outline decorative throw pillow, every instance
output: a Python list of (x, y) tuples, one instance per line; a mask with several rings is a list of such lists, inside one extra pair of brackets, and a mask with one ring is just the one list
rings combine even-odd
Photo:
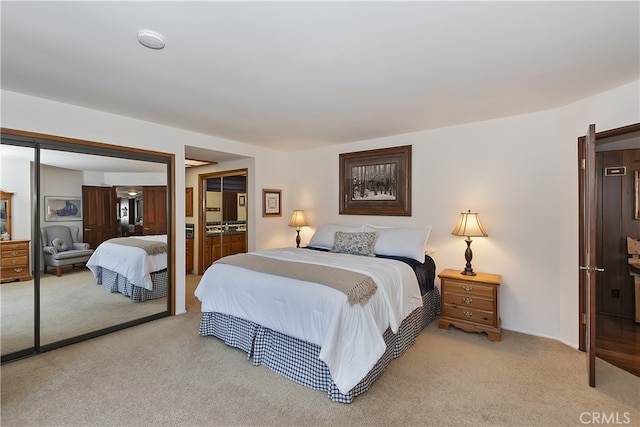
[(51, 243), (51, 247), (52, 246), (59, 252), (67, 251), (69, 248), (64, 239), (60, 238), (54, 238)]
[(350, 233), (337, 231), (335, 234), (335, 240), (331, 252), (368, 256), (375, 256), (373, 249), (378, 236), (378, 232), (358, 232)]

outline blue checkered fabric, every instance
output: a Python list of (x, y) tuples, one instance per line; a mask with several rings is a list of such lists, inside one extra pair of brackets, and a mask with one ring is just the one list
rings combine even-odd
[(137, 286), (132, 283), (125, 277), (113, 271), (98, 266), (97, 284), (102, 286), (110, 292), (114, 293), (118, 292), (128, 297), (134, 302), (143, 302), (147, 300), (166, 297), (168, 293), (168, 275), (166, 269), (156, 272), (151, 273), (151, 278), (153, 285), (153, 290), (149, 291), (143, 287)]
[(394, 335), (390, 328), (386, 330), (383, 336), (386, 344), (386, 351), (366, 376), (347, 394), (341, 393), (331, 378), (330, 371), (326, 364), (319, 359), (320, 346), (297, 339), (261, 326), (250, 321), (219, 313), (203, 313), (198, 333), (204, 336), (216, 336), (229, 345), (240, 348), (247, 353), (247, 357), (255, 365), (262, 365), (297, 383), (315, 390), (325, 391), (331, 400), (344, 403), (351, 403), (354, 397), (367, 391), (393, 359), (401, 356), (405, 350), (411, 346), (422, 329), (441, 313), (439, 289), (437, 287), (423, 295), (423, 306), (416, 309), (401, 323), (398, 333)]

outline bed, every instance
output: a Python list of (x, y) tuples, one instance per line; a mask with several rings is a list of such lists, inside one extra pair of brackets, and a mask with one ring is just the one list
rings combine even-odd
[(109, 239), (100, 244), (96, 249), (86, 264), (97, 280), (97, 284), (114, 293), (118, 292), (128, 297), (134, 302), (143, 302), (147, 300), (166, 297), (168, 293), (167, 254), (167, 235), (152, 235), (150, 236), (134, 236)]
[[(434, 287), (435, 263), (424, 251), (428, 234), (416, 229), (384, 229), (330, 225), (319, 227), (306, 248), (285, 248), (269, 249), (221, 258), (206, 270), (195, 292), (202, 303), (202, 317), (198, 332), (204, 336), (215, 336), (230, 346), (242, 349), (254, 365), (262, 365), (298, 383), (316, 390), (325, 391), (331, 400), (349, 403), (358, 395), (368, 390), (389, 363), (411, 346), (422, 329), (440, 313), (440, 301), (438, 289)], [(398, 249), (398, 243), (406, 248), (408, 235), (418, 242), (410, 254)], [(364, 276), (375, 285), (362, 292), (360, 286)], [(337, 284), (322, 282), (335, 274), (340, 278)], [(363, 242), (364, 236), (373, 237), (373, 241)]]

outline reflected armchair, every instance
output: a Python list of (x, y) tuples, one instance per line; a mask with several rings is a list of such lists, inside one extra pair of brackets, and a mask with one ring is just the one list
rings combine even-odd
[(43, 248), (44, 268), (44, 272), (47, 273), (47, 267), (56, 267), (56, 274), (59, 278), (62, 273), (62, 267), (71, 265), (73, 267), (77, 264), (86, 263), (93, 253), (93, 249), (90, 249), (88, 243), (79, 242), (79, 227), (75, 226), (69, 226), (56, 225), (41, 228), (41, 243)]

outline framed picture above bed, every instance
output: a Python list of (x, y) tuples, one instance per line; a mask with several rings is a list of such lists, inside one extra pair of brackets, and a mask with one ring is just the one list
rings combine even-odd
[(411, 145), (347, 153), (339, 154), (339, 214), (359, 215), (404, 216), (411, 216)]
[(275, 189), (263, 189), (263, 217), (278, 217), (282, 216), (281, 207), (281, 195), (282, 191)]
[(67, 197), (59, 196), (44, 196), (44, 218), (46, 222), (59, 221), (82, 221), (82, 198), (79, 196), (71, 196)]

